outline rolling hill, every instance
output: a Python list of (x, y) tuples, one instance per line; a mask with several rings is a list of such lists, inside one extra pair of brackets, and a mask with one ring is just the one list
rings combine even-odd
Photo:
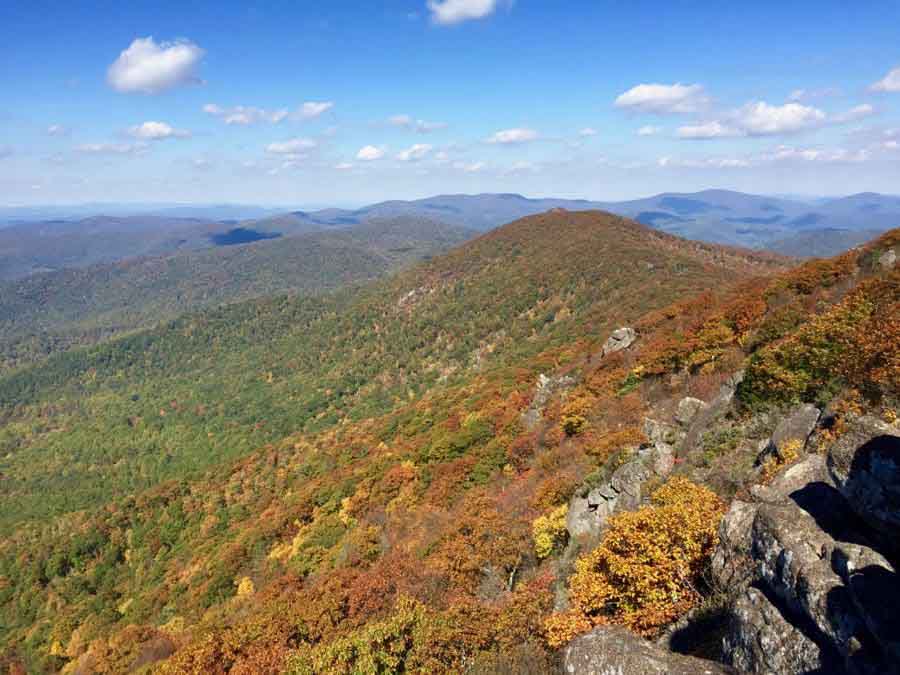
[(126, 332), (131, 332), (200, 308), (281, 293), (318, 293), (345, 284), (365, 282), (401, 266), (437, 254), (473, 236), (472, 231), (419, 218), (378, 219), (350, 228), (278, 238), (263, 238), (251, 244), (234, 237), (240, 245), (224, 245), (166, 256), (129, 258), (123, 261), (30, 276), (13, 282), (0, 283), (0, 371), (34, 361), (74, 345), (86, 345)]
[[(714, 530), (725, 501), (746, 493), (760, 479), (752, 461), (787, 407), (798, 401), (830, 406), (833, 434), (863, 409), (888, 417), (899, 395), (896, 329), (882, 319), (897, 312), (899, 276), (887, 251), (900, 245), (897, 231), (842, 257), (791, 267), (781, 258), (679, 239), (607, 213), (554, 211), (508, 224), (440, 256), (365, 286), (317, 296), (260, 299), (204, 311), (0, 377), (0, 650), (0, 661), (35, 672), (350, 672), (393, 671), (551, 672), (553, 649), (594, 625), (623, 622), (651, 636), (694, 606), (712, 612), (716, 595), (701, 584), (701, 567), (686, 580), (684, 551), (700, 566), (711, 554), (709, 537), (695, 546), (692, 532)], [(566, 510), (669, 443), (671, 482), (649, 477), (653, 499), (610, 525), (622, 533), (622, 584), (638, 583), (630, 615), (609, 598), (595, 552), (567, 535)], [(677, 430), (685, 395), (709, 408), (696, 438)], [(661, 557), (649, 576), (629, 565), (632, 539), (639, 552)], [(669, 580), (668, 555), (681, 564), (681, 576)]]

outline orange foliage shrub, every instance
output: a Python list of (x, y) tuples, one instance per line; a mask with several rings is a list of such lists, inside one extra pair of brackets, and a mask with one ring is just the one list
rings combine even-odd
[(587, 626), (618, 622), (643, 635), (652, 635), (695, 605), (699, 598), (696, 586), (717, 542), (717, 527), (725, 506), (714, 493), (681, 477), (675, 477), (653, 493), (650, 505), (635, 512), (621, 514), (610, 519), (609, 528), (599, 546), (576, 562), (576, 571), (570, 581), (570, 594), (573, 607), (569, 614), (553, 616), (545, 626), (549, 643), (558, 647)]

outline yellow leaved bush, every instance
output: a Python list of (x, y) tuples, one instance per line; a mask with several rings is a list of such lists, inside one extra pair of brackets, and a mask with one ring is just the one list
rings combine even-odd
[(610, 518), (607, 531), (599, 546), (579, 559), (570, 582), (571, 609), (566, 613), (552, 615), (544, 625), (550, 646), (558, 647), (593, 626), (612, 623), (624, 625), (642, 635), (651, 636), (696, 605), (699, 599), (698, 582), (718, 541), (717, 528), (724, 510), (724, 504), (715, 493), (682, 477), (675, 477), (655, 491), (648, 506)]

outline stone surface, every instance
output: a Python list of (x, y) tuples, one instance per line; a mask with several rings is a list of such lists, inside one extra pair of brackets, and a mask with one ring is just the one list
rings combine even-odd
[(692, 397), (684, 397), (679, 402), (675, 414), (675, 420), (683, 426), (689, 425), (699, 412), (707, 408), (708, 404), (702, 400)]
[(574, 379), (570, 376), (548, 376), (542, 373), (538, 377), (531, 403), (528, 409), (522, 413), (522, 423), (531, 432), (542, 420), (544, 409), (554, 394), (571, 387), (574, 383)]
[(734, 606), (728, 632), (723, 647), (729, 658), (729, 662), (738, 672), (765, 675), (772, 673), (800, 673), (817, 672), (824, 666), (826, 672), (832, 672), (835, 666), (840, 666), (828, 652), (823, 655), (819, 646), (786, 619), (776, 607), (757, 589), (749, 588), (739, 598)]
[(897, 255), (893, 249), (889, 249), (880, 255), (878, 262), (879, 264), (884, 270), (890, 270), (895, 267), (897, 259)]
[(828, 460), (828, 471), (837, 488), (844, 496), (852, 509), (867, 523), (896, 544), (894, 548), (900, 548), (900, 466), (900, 430), (874, 417), (866, 416), (851, 421), (848, 428), (829, 449)]
[(561, 672), (570, 675), (715, 675), (734, 672), (726, 666), (714, 662), (674, 653), (641, 638), (618, 626), (602, 626), (574, 639), (564, 650)]
[(713, 400), (705, 407), (697, 411), (688, 428), (681, 448), (679, 452), (680, 456), (688, 455), (702, 445), (703, 435), (712, 428), (715, 423), (730, 410), (732, 405), (737, 388), (743, 380), (744, 372), (739, 370), (729, 378), (720, 388)]
[(736, 589), (740, 592), (732, 607), (732, 618), (723, 645), (724, 657), (739, 670), (753, 673), (807, 672), (900, 673), (900, 580), (889, 558), (895, 554), (886, 543), (898, 538), (882, 536), (891, 528), (900, 504), (896, 497), (900, 488), (900, 473), (896, 469), (900, 447), (893, 428), (874, 418), (857, 418), (833, 445), (828, 459), (813, 454), (778, 474), (770, 485), (751, 488), (752, 502), (734, 501), (720, 526), (720, 540), (712, 560), (712, 578), (720, 590)]
[(603, 346), (601, 355), (605, 356), (611, 353), (623, 350), (629, 348), (635, 341), (637, 336), (635, 330), (629, 327), (623, 327), (614, 331), (606, 341)]
[(753, 577), (756, 565), (750, 556), (752, 541), (751, 530), (758, 508), (757, 504), (734, 500), (719, 526), (719, 543), (714, 553), (711, 563), (711, 572), (714, 580), (720, 590), (727, 591), (749, 583)]
[(810, 436), (815, 429), (822, 412), (813, 405), (805, 404), (794, 409), (778, 424), (769, 441), (764, 447), (758, 459), (759, 464), (769, 457), (777, 457), (784, 460), (784, 448), (791, 443), (799, 443), (799, 452), (804, 449)]
[(584, 498), (576, 494), (570, 501), (566, 522), (567, 531), (572, 539), (585, 538), (591, 541), (598, 541), (610, 515), (618, 511), (635, 509), (640, 505), (642, 485), (650, 475), (650, 471), (641, 460), (633, 460), (619, 467), (613, 474), (609, 482), (590, 491)]
[(755, 501), (769, 503), (778, 503), (782, 502), (793, 493), (802, 489), (809, 484), (819, 482), (826, 483), (830, 482), (826, 466), (826, 459), (820, 455), (811, 455), (791, 466), (777, 475), (769, 485), (755, 485), (750, 488), (750, 492)]

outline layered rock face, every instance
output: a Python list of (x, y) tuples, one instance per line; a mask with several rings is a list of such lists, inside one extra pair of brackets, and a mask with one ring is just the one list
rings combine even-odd
[(562, 656), (562, 671), (568, 675), (722, 675), (735, 672), (727, 667), (714, 662), (674, 653), (641, 638), (621, 626), (601, 626), (573, 640), (566, 648)]
[[(734, 501), (720, 528), (720, 543), (712, 562), (715, 581), (724, 589), (741, 589), (733, 606), (723, 652), (728, 662), (741, 672), (758, 673), (844, 672), (866, 674), (900, 672), (900, 579), (894, 566), (900, 537), (900, 431), (873, 418), (862, 417), (852, 422), (847, 432), (831, 447), (827, 459), (813, 454), (778, 476), (771, 485), (753, 490), (754, 502)], [(809, 412), (793, 425), (798, 435), (808, 437)]]

